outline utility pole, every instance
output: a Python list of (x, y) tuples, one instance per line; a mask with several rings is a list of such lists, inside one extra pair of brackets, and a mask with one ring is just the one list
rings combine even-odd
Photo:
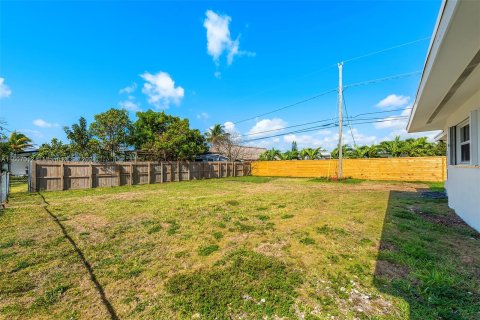
[(343, 174), (342, 172), (342, 168), (343, 146), (343, 140), (342, 142), (343, 136), (343, 120), (342, 116), (343, 106), (343, 95), (342, 74), (343, 62), (339, 62), (341, 63), (338, 63), (339, 77), (338, 94), (338, 104), (339, 126), (339, 135), (338, 148), (339, 156), (338, 175), (338, 179), (342, 179)]

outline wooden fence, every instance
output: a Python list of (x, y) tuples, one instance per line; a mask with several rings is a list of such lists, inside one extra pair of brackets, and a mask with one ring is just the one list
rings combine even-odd
[[(439, 182), (445, 181), (446, 177), (446, 157), (404, 157), (400, 158), (382, 158), (360, 159), (343, 159), (343, 176), (354, 178), (372, 180), (422, 181)], [(252, 163), (252, 175), (257, 176), (311, 177), (336, 177), (338, 170), (338, 160), (301, 160), (279, 161), (257, 161)]]
[(230, 162), (121, 162), (113, 163), (77, 162), (45, 161), (31, 161), (31, 167), (30, 192), (43, 191), (79, 189), (114, 186), (160, 183), (180, 181), (250, 175), (250, 163)]

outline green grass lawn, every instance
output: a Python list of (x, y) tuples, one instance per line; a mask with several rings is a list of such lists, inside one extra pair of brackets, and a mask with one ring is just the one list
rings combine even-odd
[(246, 177), (150, 185), (30, 194), (19, 192), (12, 194), (6, 209), (0, 215), (0, 319), (103, 319), (107, 318), (156, 319), (416, 319), (480, 319), (480, 235), (462, 223), (447, 206), (446, 200), (422, 198), (418, 190), (432, 188), (437, 191), (441, 186), (418, 183), (372, 182), (339, 183), (312, 179)]

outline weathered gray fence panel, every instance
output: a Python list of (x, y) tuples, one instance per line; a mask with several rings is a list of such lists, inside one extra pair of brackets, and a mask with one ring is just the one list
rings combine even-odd
[(32, 161), (29, 190), (32, 192), (39, 191), (67, 190), (114, 186), (172, 182), (202, 179), (219, 178), (249, 175), (251, 171), (250, 163), (216, 162), (131, 162), (105, 163), (83, 162), (49, 161)]

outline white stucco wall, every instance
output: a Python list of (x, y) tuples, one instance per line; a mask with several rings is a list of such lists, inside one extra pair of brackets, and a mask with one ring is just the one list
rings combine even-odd
[(16, 175), (26, 175), (27, 173), (27, 169), (29, 165), (29, 160), (25, 159), (12, 159), (10, 165), (10, 170), (11, 174)]
[(466, 166), (450, 166), (448, 168), (448, 178), (446, 184), (449, 205), (464, 221), (475, 229), (480, 232), (480, 167)]

